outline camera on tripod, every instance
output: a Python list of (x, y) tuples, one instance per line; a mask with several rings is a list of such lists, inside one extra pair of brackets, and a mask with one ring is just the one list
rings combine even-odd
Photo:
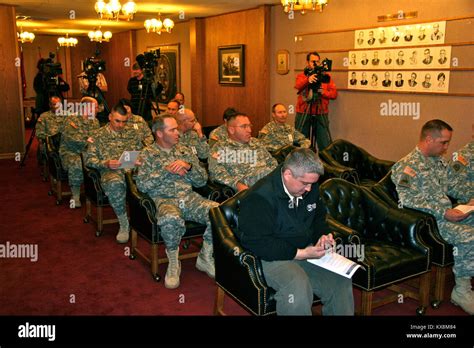
[(94, 56), (87, 58), (84, 62), (84, 69), (83, 69), (85, 73), (89, 83), (89, 86), (95, 86), (97, 79), (97, 75), (101, 72), (105, 71), (106, 69), (106, 65), (105, 61), (98, 58), (99, 54), (100, 56), (100, 51), (97, 50)]
[(331, 77), (325, 73), (331, 71), (332, 65), (332, 60), (325, 58), (319, 66), (315, 64), (315, 68), (305, 67), (304, 72), (305, 76), (316, 75), (317, 81), (309, 85), (312, 90), (316, 91), (320, 89), (322, 83), (329, 83)]
[(155, 74), (155, 68), (161, 55), (160, 53), (160, 49), (148, 51), (143, 54), (139, 54), (136, 58), (136, 60), (143, 72), (144, 78), (147, 81), (151, 81)]
[(42, 66), (42, 71), (44, 75), (45, 83), (48, 87), (50, 90), (52, 87), (56, 87), (59, 83), (58, 82), (58, 75), (61, 75), (62, 73), (61, 63), (57, 62), (56, 63), (54, 62), (55, 54), (51, 52), (49, 54), (49, 58), (45, 59), (44, 62)]

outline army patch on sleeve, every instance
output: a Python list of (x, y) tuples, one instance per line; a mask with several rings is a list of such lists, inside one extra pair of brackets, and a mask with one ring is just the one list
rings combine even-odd
[(92, 137), (89, 137), (87, 140), (87, 142), (92, 143), (94, 143), (94, 141)]
[(216, 152), (215, 152), (211, 154), (211, 157), (217, 160), (219, 159), (219, 154)]
[(71, 121), (70, 124), (73, 128), (78, 129), (78, 127), (79, 126), (75, 125), (75, 123)]
[(458, 155), (457, 160), (460, 163), (464, 166), (467, 166), (468, 165), (468, 161), (461, 155)]
[(416, 177), (416, 173), (413, 169), (408, 166), (406, 166), (403, 171), (403, 173), (408, 175), (412, 177)]

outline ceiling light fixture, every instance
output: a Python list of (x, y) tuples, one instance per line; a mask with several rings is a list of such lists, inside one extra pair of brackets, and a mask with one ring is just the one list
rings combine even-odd
[(17, 32), (17, 40), (22, 43), (31, 43), (34, 41), (35, 37), (36, 36), (32, 33), (25, 31), (22, 30), (22, 28), (20, 28), (20, 33)]
[(147, 31), (147, 33), (153, 32), (161, 35), (162, 32), (172, 33), (171, 32), (174, 26), (174, 21), (169, 18), (165, 18), (162, 22), (161, 18), (161, 14), (159, 13), (158, 19), (154, 18), (145, 20), (144, 25)]
[(318, 10), (319, 12), (323, 12), (324, 7), (327, 5), (329, 0), (281, 0), (282, 5), (285, 13), (297, 11), (301, 11), (301, 14), (305, 14), (307, 10), (314, 10), (312, 11)]
[(94, 42), (100, 42), (98, 43), (105, 42), (109, 42), (112, 36), (112, 33), (109, 31), (102, 33), (100, 26), (98, 30), (90, 31), (88, 34), (89, 39)]
[(122, 6), (119, 0), (111, 0), (107, 3), (102, 0), (98, 0), (95, 4), (95, 10), (98, 15), (101, 19), (114, 20), (124, 20), (128, 21), (133, 20), (134, 15), (137, 11), (137, 6), (134, 1), (130, 0)]
[(58, 44), (62, 47), (74, 47), (78, 44), (78, 40), (76, 38), (72, 37), (68, 37), (68, 34), (66, 34), (66, 37), (62, 37), (58, 38)]

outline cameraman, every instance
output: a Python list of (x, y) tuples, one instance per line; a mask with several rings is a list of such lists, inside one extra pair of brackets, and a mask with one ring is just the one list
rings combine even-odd
[(142, 116), (149, 124), (152, 122), (152, 108), (157, 110), (157, 106), (153, 105), (152, 102), (155, 101), (155, 97), (161, 93), (163, 87), (159, 82), (157, 83), (145, 77), (142, 67), (136, 62), (132, 67), (132, 77), (129, 79), (127, 89), (131, 96), (132, 112), (134, 114)]
[(44, 66), (46, 62), (46, 59), (40, 58), (37, 64), (38, 71), (34, 79), (33, 86), (34, 90), (36, 94), (35, 105), (35, 111), (38, 116), (45, 112), (49, 110), (49, 102), (48, 87), (46, 84), (46, 80), (44, 72)]
[[(316, 138), (318, 149), (322, 150), (332, 142), (329, 129), (328, 110), (329, 100), (337, 98), (337, 92), (335, 84), (327, 72), (322, 73), (324, 77), (327, 77), (328, 82), (324, 81), (320, 83), (321, 87), (317, 91), (317, 95), (314, 95), (311, 85), (318, 83), (318, 79), (317, 74), (312, 74), (308, 76), (303, 72), (297, 75), (296, 82), (294, 88), (298, 90), (298, 97), (296, 109), (296, 113), (295, 128), (302, 133), (307, 138), (312, 140)], [(307, 66), (305, 70), (314, 71), (315, 67), (321, 67), (320, 56), (317, 52), (309, 52), (306, 58), (307, 62)], [(309, 136), (312, 128), (312, 138)]]
[[(82, 96), (88, 96), (89, 82), (87, 75), (85, 71), (82, 72), (82, 73), (77, 76), (79, 80), (79, 85)], [(107, 92), (108, 89), (107, 84), (105, 77), (102, 73), (98, 72), (96, 78), (96, 86), (103, 92)], [(95, 98), (98, 96), (90, 96)], [(100, 104), (99, 106), (99, 112), (100, 110)]]

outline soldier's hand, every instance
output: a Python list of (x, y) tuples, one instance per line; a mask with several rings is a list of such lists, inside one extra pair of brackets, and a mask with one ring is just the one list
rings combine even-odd
[(117, 169), (121, 164), (122, 163), (118, 160), (110, 160), (106, 162), (106, 166), (111, 169)]
[(181, 160), (176, 160), (167, 166), (165, 169), (174, 174), (177, 174), (182, 176), (186, 174), (187, 172), (191, 167), (191, 165)]
[(466, 214), (459, 210), (455, 209), (447, 209), (444, 216), (446, 220), (453, 222), (456, 222), (461, 221), (465, 219), (469, 216), (469, 213), (466, 213)]
[(202, 127), (199, 122), (196, 121), (193, 127), (193, 130), (198, 134), (199, 138), (202, 138), (203, 136)]

